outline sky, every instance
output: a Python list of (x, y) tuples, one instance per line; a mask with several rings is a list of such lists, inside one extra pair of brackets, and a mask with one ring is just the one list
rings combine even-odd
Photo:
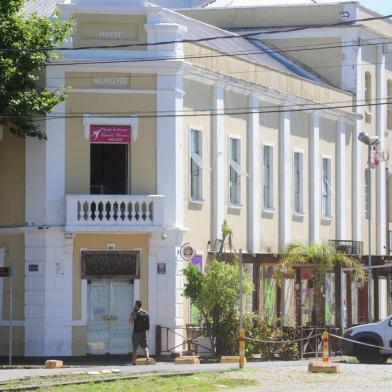
[(392, 14), (392, 0), (358, 0), (362, 5), (368, 8), (385, 15), (389, 15)]

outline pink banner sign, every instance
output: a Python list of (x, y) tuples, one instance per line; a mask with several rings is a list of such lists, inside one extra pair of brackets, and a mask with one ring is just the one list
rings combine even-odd
[(131, 141), (131, 126), (115, 125), (90, 125), (90, 143), (105, 144), (129, 144)]

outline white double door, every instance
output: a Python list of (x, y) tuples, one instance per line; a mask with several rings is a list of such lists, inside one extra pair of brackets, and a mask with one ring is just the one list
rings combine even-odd
[(131, 328), (128, 322), (129, 317), (134, 301), (134, 295), (133, 284), (128, 280), (96, 279), (98, 280), (90, 280), (88, 286), (88, 309), (87, 332), (87, 354), (127, 354), (132, 351), (131, 338)]

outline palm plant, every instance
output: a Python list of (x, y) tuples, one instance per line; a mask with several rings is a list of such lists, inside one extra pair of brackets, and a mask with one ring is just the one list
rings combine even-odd
[(314, 285), (316, 296), (316, 312), (318, 320), (324, 320), (323, 294), (325, 287), (326, 273), (334, 271), (336, 266), (340, 264), (342, 267), (353, 271), (355, 277), (363, 283), (365, 276), (363, 265), (359, 259), (348, 255), (342, 252), (337, 250), (329, 244), (323, 244), (313, 243), (305, 244), (293, 242), (286, 245), (280, 257), (280, 262), (277, 274), (278, 284), (281, 281), (282, 273), (293, 268), (303, 266), (311, 266), (314, 270)]

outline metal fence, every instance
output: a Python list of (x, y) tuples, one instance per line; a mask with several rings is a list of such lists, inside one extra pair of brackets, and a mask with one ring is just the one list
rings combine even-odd
[(157, 356), (167, 355), (172, 356), (188, 354), (188, 355), (215, 356), (215, 352), (211, 344), (208, 343), (210, 339), (208, 335), (205, 327), (188, 324), (184, 327), (167, 327), (158, 325), (156, 328), (156, 346)]
[[(156, 326), (156, 346), (157, 356), (197, 355), (209, 357), (217, 356), (211, 344), (205, 343), (210, 340), (205, 327), (188, 324), (184, 327), (177, 327), (173, 328), (161, 326)], [(284, 327), (283, 329), (286, 336), (290, 336), (288, 341), (297, 342), (299, 354), (301, 359), (306, 358), (322, 356), (322, 342), (321, 335), (325, 330), (336, 335), (341, 335), (341, 330), (338, 328), (326, 327), (328, 328), (314, 327)], [(275, 345), (278, 342), (265, 340), (262, 344), (266, 346), (267, 358), (273, 358), (272, 354), (275, 350), (279, 350), (279, 345)], [(331, 339), (330, 346), (330, 354), (335, 356), (340, 354), (340, 342), (336, 339)]]
[[(326, 327), (328, 328), (312, 327), (300, 327), (300, 355), (301, 359), (311, 357), (317, 357), (322, 354), (322, 339), (321, 335), (325, 330), (336, 335), (340, 335), (342, 331), (338, 328)], [(340, 343), (335, 339), (331, 339), (330, 344), (330, 354), (335, 356), (340, 354)]]

